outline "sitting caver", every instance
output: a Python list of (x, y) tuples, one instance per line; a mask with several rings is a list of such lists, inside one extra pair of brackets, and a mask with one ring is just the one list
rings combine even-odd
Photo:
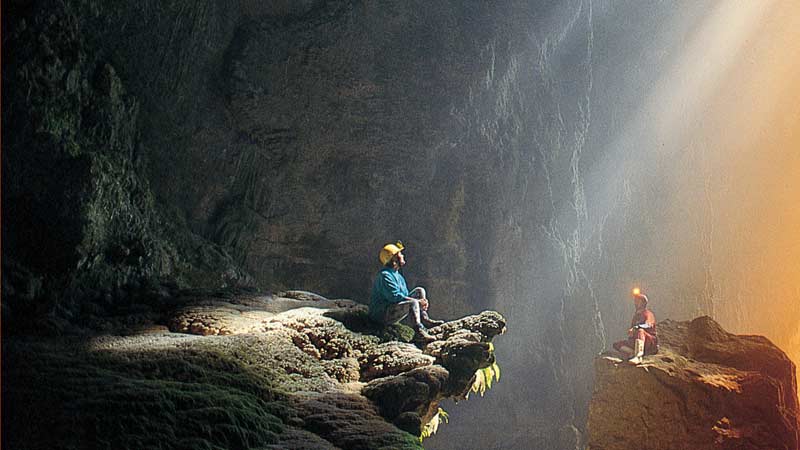
[(427, 333), (426, 328), (441, 325), (443, 321), (433, 320), (428, 317), (427, 311), (429, 304), (424, 288), (416, 287), (409, 292), (404, 277), (399, 270), (405, 265), (404, 248), (402, 243), (388, 244), (383, 247), (379, 255), (380, 262), (384, 267), (377, 275), (373, 285), (369, 313), (372, 320), (384, 325), (397, 323), (410, 316), (416, 334), (415, 339), (420, 342), (425, 343), (435, 340), (431, 335)]
[(637, 288), (633, 290), (633, 296), (636, 310), (631, 321), (631, 327), (628, 331), (628, 339), (613, 344), (614, 349), (624, 354), (630, 364), (640, 364), (644, 355), (654, 354), (658, 352), (658, 342), (655, 316), (648, 308), (648, 297)]

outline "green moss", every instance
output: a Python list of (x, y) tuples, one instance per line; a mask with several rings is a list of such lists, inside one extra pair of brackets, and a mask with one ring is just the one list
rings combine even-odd
[(415, 333), (411, 327), (401, 324), (392, 324), (383, 326), (374, 322), (370, 319), (366, 308), (360, 308), (356, 309), (348, 309), (334, 310), (327, 313), (325, 315), (340, 322), (351, 331), (365, 334), (376, 335), (382, 342), (398, 341), (408, 343), (412, 341)]
[(94, 448), (97, 442), (108, 448), (161, 448), (166, 449), (199, 448), (218, 449), (255, 448), (276, 442), (291, 411), (272, 388), (272, 382), (240, 362), (221, 353), (209, 353), (200, 348), (187, 351), (139, 352), (87, 352), (78, 348), (56, 347), (34, 344), (14, 347), (9, 356), (10, 368), (3, 378), (4, 401), (17, 406), (18, 413), (10, 419), (9, 440), (13, 448)]
[(378, 335), (382, 342), (395, 341), (399, 341), (408, 343), (412, 341), (415, 333), (412, 328), (402, 324), (392, 324), (384, 327)]
[(449, 423), (449, 414), (439, 406), (437, 413), (432, 417), (430, 421), (423, 426), (421, 434), (419, 438), (420, 442), (427, 438), (428, 438), (437, 433), (439, 427), (442, 422)]

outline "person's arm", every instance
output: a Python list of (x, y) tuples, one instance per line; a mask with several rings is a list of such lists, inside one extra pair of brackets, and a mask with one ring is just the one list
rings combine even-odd
[(651, 311), (646, 311), (643, 318), (640, 319), (640, 323), (637, 323), (634, 328), (647, 330), (651, 329), (655, 327), (655, 318)]
[(397, 303), (411, 299), (405, 296), (403, 292), (399, 285), (391, 274), (384, 272), (382, 276), (383, 286), (382, 286), (386, 297), (390, 303)]

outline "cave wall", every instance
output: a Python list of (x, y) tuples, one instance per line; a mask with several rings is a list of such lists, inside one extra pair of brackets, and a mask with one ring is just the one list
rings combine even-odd
[(239, 269), (223, 248), (190, 231), (172, 207), (157, 203), (144, 172), (146, 156), (141, 135), (150, 109), (141, 110), (141, 100), (115, 67), (113, 59), (97, 46), (104, 36), (94, 34), (91, 21), (102, 13), (99, 4), (91, 2), (18, 2), (4, 2), (3, 50), (5, 57), (3, 68), (3, 293), (4, 333), (29, 332), (61, 332), (78, 321), (121, 312), (138, 303), (162, 299), (173, 286), (222, 287), (253, 283), (247, 274)]
[[(145, 274), (158, 279), (177, 278), (185, 286), (254, 284), (273, 289), (294, 287), (366, 301), (377, 264), (377, 250), (387, 241), (402, 239), (408, 247), (408, 281), (426, 285), (433, 300), (432, 314), (447, 318), (493, 306), (543, 318), (538, 352), (562, 347), (560, 326), (550, 319), (563, 313), (562, 279), (576, 275), (574, 231), (582, 213), (569, 207), (580, 194), (579, 164), (589, 121), (591, 3), (580, 1), (557, 3), (511, 2), (398, 2), (376, 5), (359, 2), (86, 2), (15, 2), (17, 11), (32, 27), (14, 21), (3, 29), (31, 33), (14, 39), (31, 41), (69, 28), (74, 36), (54, 41), (57, 49), (79, 54), (86, 62), (65, 61), (52, 77), (55, 88), (32, 97), (46, 105), (59, 98), (71, 105), (97, 103), (55, 95), (73, 82), (67, 75), (73, 67), (85, 67), (76, 79), (91, 86), (91, 74), (107, 66), (133, 112), (120, 121), (131, 133), (114, 167), (122, 167), (141, 190), (121, 189), (119, 194), (149, 201), (132, 215), (154, 223), (145, 231), (133, 229), (129, 235), (154, 237), (172, 260)], [(550, 371), (544, 358), (537, 367), (543, 378), (529, 396), (552, 392), (535, 418), (551, 413), (570, 391), (553, 390), (568, 368)], [(22, 204), (21, 197), (32, 191), (41, 197), (34, 208), (45, 219), (51, 206), (48, 194), (23, 180), (48, 178), (43, 174), (19, 179), (19, 190), (4, 189), (4, 204)], [(63, 266), (68, 281), (88, 252), (69, 240), (56, 239), (45, 246), (77, 255)], [(30, 161), (21, 149), (30, 143), (32, 131), (9, 145), (5, 174)], [(97, 291), (104, 302), (117, 303), (125, 282), (100, 282)], [(13, 249), (35, 248), (34, 239), (13, 239), (12, 250), (4, 253), (4, 260), (19, 259), (29, 267), (31, 262)], [(127, 247), (115, 250), (122, 238), (113, 233), (95, 254), (127, 256)], [(108, 153), (101, 140), (78, 143), (81, 152)], [(121, 271), (103, 256), (88, 273)], [(159, 259), (147, 253), (128, 260), (137, 270)], [(92, 134), (90, 125), (76, 119), (71, 132), (80, 137)], [(530, 298), (529, 267), (535, 270), (536, 290), (545, 302)], [(63, 164), (49, 153), (41, 164), (45, 171)], [(553, 421), (557, 429), (573, 419), (569, 412)], [(80, 175), (81, 182), (94, 184), (102, 175)], [(538, 435), (550, 434), (551, 423), (533, 429)], [(20, 220), (9, 232), (27, 228), (32, 221)], [(78, 295), (78, 308), (98, 302)], [(32, 103), (27, 96), (8, 116)], [(113, 207), (96, 217), (117, 217)], [(49, 23), (49, 10), (64, 23)], [(594, 312), (575, 320), (591, 323)], [(82, 220), (88, 214), (73, 212), (71, 219)], [(509, 366), (526, 367), (523, 357)], [(50, 273), (35, 266), (33, 273)], [(565, 70), (575, 61), (578, 70)]]
[[(126, 292), (148, 286), (143, 296), (163, 295), (159, 282), (186, 287), (258, 286), (265, 289), (297, 288), (366, 302), (382, 244), (401, 238), (407, 245), (408, 281), (428, 287), (434, 316), (450, 318), (495, 307), (510, 318), (509, 333), (496, 349), (505, 380), (483, 400), (460, 407), (431, 443), (436, 448), (470, 448), (476, 440), (498, 448), (580, 448), (591, 388), (590, 361), (627, 327), (631, 310), (625, 293), (638, 282), (651, 292), (658, 317), (690, 318), (699, 313), (728, 317), (722, 324), (737, 332), (746, 332), (747, 301), (724, 302), (736, 287), (722, 289), (720, 280), (735, 281), (731, 270), (714, 259), (713, 233), (728, 226), (702, 205), (728, 203), (727, 184), (706, 183), (717, 160), (708, 156), (715, 143), (682, 135), (667, 142), (652, 137), (650, 126), (659, 109), (641, 107), (713, 8), (709, 4), (572, 1), (360, 2), (221, 0), (204, 2), (170, 1), (18, 0), (4, 4), (3, 129), (3, 314), (11, 318), (60, 308), (62, 316), (140, 301)], [(767, 314), (782, 324), (782, 342), (797, 342), (797, 321), (788, 315)], [(682, 152), (651, 152), (665, 144)], [(699, 166), (703, 177), (686, 176)], [(65, 288), (74, 300), (61, 300)]]
[[(226, 249), (263, 287), (303, 287), (330, 295), (367, 299), (378, 248), (388, 240), (403, 239), (409, 248), (408, 278), (425, 282), (435, 295), (449, 299), (438, 306), (441, 315), (491, 304), (493, 275), (507, 271), (509, 258), (497, 256), (496, 238), (508, 239), (507, 249), (518, 247), (505, 234), (519, 188), (536, 158), (556, 160), (558, 175), (568, 170), (570, 150), (558, 150), (566, 156), (546, 155), (561, 139), (574, 140), (571, 121), (583, 120), (586, 98), (576, 94), (586, 87), (586, 74), (556, 75), (557, 52), (587, 52), (580, 40), (563, 44), (562, 30), (586, 25), (586, 6), (579, 2), (557, 5), (512, 2), (490, 5), (478, 2), (469, 5), (396, 3), (378, 6), (352, 2), (317, 3), (223, 2), (204, 4), (144, 2), (136, 5), (114, 4), (82, 18), (92, 28), (97, 52), (117, 68), (142, 105), (140, 144), (145, 175), (161, 203), (177, 208), (191, 230)], [(548, 189), (547, 181), (529, 190)], [(547, 204), (531, 216), (547, 213)], [(542, 27), (532, 32), (531, 22)]]

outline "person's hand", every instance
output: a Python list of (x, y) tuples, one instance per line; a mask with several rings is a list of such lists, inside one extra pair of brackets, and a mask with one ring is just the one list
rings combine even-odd
[(633, 337), (635, 331), (633, 327), (628, 330), (628, 335), (629, 337)]
[(428, 307), (428, 300), (424, 298), (422, 299), (420, 299), (420, 306), (423, 311), (427, 311)]

